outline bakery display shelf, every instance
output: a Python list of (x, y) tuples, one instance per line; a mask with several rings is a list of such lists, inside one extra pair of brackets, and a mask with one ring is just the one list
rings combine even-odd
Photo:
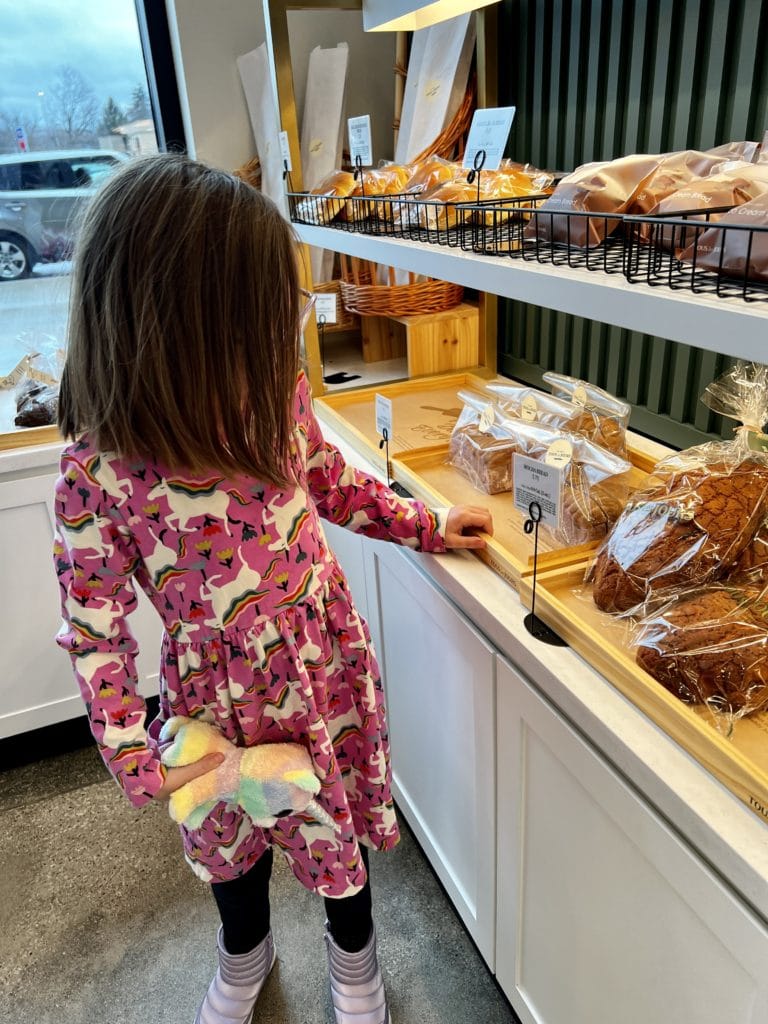
[(303, 242), (448, 281), (497, 296), (518, 300), (736, 357), (765, 361), (765, 341), (768, 328), (768, 303), (746, 302), (739, 298), (694, 293), (691, 289), (672, 289), (653, 287), (646, 283), (629, 283), (623, 274), (607, 274), (576, 267), (566, 267), (530, 260), (478, 254), (458, 248), (435, 246), (428, 247), (411, 240), (338, 231), (332, 228), (298, 224), (294, 225)]
[[(495, 531), (481, 557), (494, 571), (516, 588), (521, 577), (532, 571), (533, 540), (523, 530), (524, 516), (514, 509), (510, 493), (490, 495), (480, 492), (448, 462), (449, 440), (463, 404), (457, 393), (464, 388), (480, 390), (487, 379), (478, 370), (409, 380), (393, 384), (329, 394), (315, 400), (315, 406), (321, 419), (367, 458), (383, 475), (386, 471), (384, 450), (380, 447), (381, 438), (376, 429), (375, 394), (382, 394), (392, 401), (393, 434), (389, 447), (391, 478), (414, 496), (435, 507), (469, 504), (487, 506), (493, 514)], [(549, 568), (583, 559), (596, 544), (554, 549), (542, 540), (540, 544), (540, 565)], [(628, 476), (629, 488), (641, 487), (655, 464), (655, 457), (630, 447), (630, 457), (633, 467)]]
[[(729, 736), (724, 718), (718, 725), (711, 710), (682, 702), (637, 665), (628, 642), (628, 626), (623, 620), (600, 611), (591, 600), (591, 585), (583, 583), (589, 562), (548, 569), (537, 574), (535, 613), (635, 705), (707, 769), (764, 821), (768, 818), (768, 712), (737, 719)], [(532, 578), (521, 578), (519, 592), (522, 603), (530, 609), (532, 602)]]
[(378, 393), (392, 401), (392, 419), (393, 435), (389, 440), (390, 460), (402, 452), (434, 445), (447, 444), (462, 407), (458, 392), (463, 388), (479, 389), (492, 375), (480, 367), (472, 370), (412, 379), (373, 387), (365, 387), (326, 394), (313, 400), (318, 414), (383, 474), (386, 470), (384, 450), (380, 446), (381, 438), (376, 428), (375, 399)]

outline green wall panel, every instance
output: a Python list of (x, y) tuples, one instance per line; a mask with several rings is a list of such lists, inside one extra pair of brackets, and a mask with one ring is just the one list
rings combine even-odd
[[(638, 152), (660, 152), (688, 148), (708, 148), (730, 140), (761, 139), (768, 124), (768, 3), (757, 0), (571, 0), (504, 0), (499, 9), (499, 101), (518, 107), (508, 151), (513, 158), (565, 172), (583, 163)], [(633, 405), (632, 428), (681, 448), (732, 429), (698, 402), (705, 385), (728, 366), (724, 357), (664, 340), (515, 302), (503, 301), (499, 319), (499, 370), (538, 385), (545, 370), (552, 369), (588, 379), (628, 399)]]

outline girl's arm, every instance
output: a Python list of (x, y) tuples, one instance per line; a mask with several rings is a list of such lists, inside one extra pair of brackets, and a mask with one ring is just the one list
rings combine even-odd
[(462, 506), (449, 509), (429, 509), (421, 501), (402, 498), (381, 482), (346, 463), (340, 451), (325, 439), (312, 409), (311, 397), (306, 379), (302, 374), (299, 383), (299, 428), (307, 431), (307, 478), (309, 491), (321, 516), (329, 521), (374, 538), (388, 540), (426, 552), (444, 552), (448, 547), (484, 547), (483, 539), (463, 532), (479, 528), (491, 533), (491, 519), (487, 510)]
[(147, 705), (137, 691), (136, 656), (139, 650), (125, 619), (136, 606), (137, 600), (132, 578), (139, 560), (127, 528), (96, 481), (74, 457), (64, 454), (55, 493), (55, 521), (54, 558), (59, 585), (63, 620), (56, 642), (69, 653), (86, 708), (92, 732), (107, 767), (134, 806), (141, 806), (156, 794), (164, 784), (166, 771), (148, 744), (145, 726)]

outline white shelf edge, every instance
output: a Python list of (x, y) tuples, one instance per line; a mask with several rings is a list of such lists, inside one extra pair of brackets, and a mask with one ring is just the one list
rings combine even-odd
[(505, 257), (483, 256), (456, 249), (406, 240), (360, 234), (324, 227), (296, 224), (292, 225), (305, 243), (430, 276), (502, 297), (517, 300), (731, 356), (762, 362), (768, 360), (768, 303), (749, 303), (736, 299), (713, 297), (628, 282), (622, 275), (532, 263)]

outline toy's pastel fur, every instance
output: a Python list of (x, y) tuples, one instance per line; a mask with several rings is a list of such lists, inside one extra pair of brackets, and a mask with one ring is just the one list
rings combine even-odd
[(224, 760), (217, 768), (188, 782), (171, 795), (169, 805), (170, 817), (192, 829), (199, 828), (207, 815), (220, 800), (239, 804), (258, 827), (270, 827), (281, 815), (306, 812), (328, 827), (336, 828), (333, 818), (312, 798), (321, 788), (307, 749), (299, 744), (286, 742), (257, 745), (241, 749), (226, 739), (216, 727), (206, 722), (179, 716), (168, 720), (163, 726), (160, 736), (161, 742), (173, 741), (162, 752), (162, 762), (169, 767), (186, 765), (212, 753), (222, 752)]

